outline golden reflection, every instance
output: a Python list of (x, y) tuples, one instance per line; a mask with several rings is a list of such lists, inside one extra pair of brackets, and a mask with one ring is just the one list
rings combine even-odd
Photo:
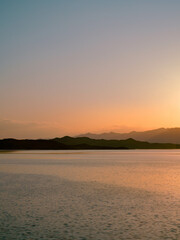
[[(96, 182), (115, 185), (118, 186), (129, 187), (143, 189), (149, 191), (163, 192), (176, 195), (180, 193), (180, 168), (179, 151), (125, 151), (91, 151), (67, 152), (67, 151), (62, 154), (48, 153), (48, 155), (38, 153), (38, 155), (34, 154), (24, 155), (10, 154), (8, 159), (8, 154), (6, 154), (7, 161), (2, 159), (3, 154), (1, 155), (0, 162), (0, 171), (8, 173), (33, 174), (39, 174), (56, 176), (73, 181), (77, 181)], [(13, 156), (16, 160), (12, 160)]]

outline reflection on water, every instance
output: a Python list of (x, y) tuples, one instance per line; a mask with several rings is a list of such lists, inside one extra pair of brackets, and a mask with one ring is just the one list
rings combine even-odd
[(89, 151), (17, 151), (8, 153), (2, 152), (0, 156), (0, 209), (2, 213), (0, 216), (0, 239), (104, 239), (180, 239), (180, 150), (169, 150), (107, 151)]

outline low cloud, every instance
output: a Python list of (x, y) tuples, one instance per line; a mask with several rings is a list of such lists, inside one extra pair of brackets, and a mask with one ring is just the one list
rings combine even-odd
[(103, 129), (96, 131), (92, 131), (95, 133), (100, 133), (109, 132), (124, 133), (128, 133), (132, 131), (141, 131), (148, 130), (140, 127), (131, 126), (121, 125), (115, 124), (117, 125), (113, 125), (108, 128), (101, 128)]
[(65, 135), (65, 131), (64, 130), (59, 128), (56, 124), (52, 124), (43, 122), (39, 123), (35, 122), (23, 122), (10, 120), (4, 119), (0, 119), (0, 138), (19, 138), (17, 139), (24, 138), (50, 138), (57, 137)]
[(133, 131), (142, 131), (145, 130), (139, 127), (132, 126), (120, 125), (113, 125), (111, 130), (114, 132), (125, 133), (127, 133)]

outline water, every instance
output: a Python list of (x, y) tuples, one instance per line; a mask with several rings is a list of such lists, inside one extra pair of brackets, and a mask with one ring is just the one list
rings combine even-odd
[(9, 240), (14, 239), (29, 239), (84, 240), (91, 240), (148, 239), (180, 239), (180, 150), (134, 150), (94, 151), (90, 150), (88, 151), (26, 151), (0, 152), (0, 239), (5, 239)]

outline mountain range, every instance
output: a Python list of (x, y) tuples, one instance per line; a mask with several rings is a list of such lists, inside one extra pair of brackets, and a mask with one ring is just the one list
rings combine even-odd
[(180, 144), (158, 143), (151, 143), (142, 141), (138, 141), (131, 138), (124, 140), (114, 140), (96, 139), (92, 139), (85, 137), (79, 137), (75, 138), (67, 136), (61, 138), (47, 139), (39, 139), (35, 140), (27, 139), (20, 140), (14, 139), (4, 139), (0, 140), (0, 149), (3, 150), (52, 150), (50, 149), (57, 150), (63, 150), (88, 149), (180, 149)]
[(146, 141), (152, 143), (169, 143), (180, 144), (180, 128), (158, 128), (160, 129), (156, 129), (147, 131), (140, 132), (134, 131), (127, 133), (122, 133), (110, 132), (98, 134), (90, 133), (83, 134), (76, 136), (79, 137), (87, 137), (93, 139), (119, 140), (123, 140), (125, 139), (132, 138), (138, 141)]

